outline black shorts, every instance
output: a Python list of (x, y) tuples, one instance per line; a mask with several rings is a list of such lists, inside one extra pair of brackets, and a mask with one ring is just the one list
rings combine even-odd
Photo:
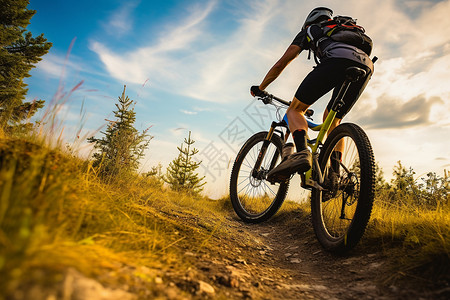
[(345, 104), (336, 115), (336, 117), (342, 119), (350, 110), (361, 94), (368, 82), (371, 76), (370, 68), (362, 64), (348, 59), (340, 58), (329, 58), (317, 66), (308, 74), (300, 85), (295, 95), (295, 97), (303, 103), (311, 105), (317, 101), (321, 97), (334, 88), (332, 97), (327, 106), (327, 109), (330, 110), (336, 96), (345, 79), (345, 72), (348, 67), (355, 66), (365, 69), (368, 75), (363, 79), (351, 84), (343, 100)]

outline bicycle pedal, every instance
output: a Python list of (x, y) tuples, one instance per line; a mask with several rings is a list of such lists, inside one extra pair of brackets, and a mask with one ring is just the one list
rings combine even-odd
[(287, 181), (290, 180), (290, 177), (285, 177), (287, 178), (281, 177), (276, 177), (274, 178), (269, 179), (271, 180), (267, 179), (267, 181), (272, 185), (273, 185), (277, 183), (282, 183)]

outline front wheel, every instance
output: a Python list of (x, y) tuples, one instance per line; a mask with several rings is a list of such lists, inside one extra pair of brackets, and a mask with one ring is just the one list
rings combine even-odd
[[(284, 200), (288, 189), (289, 181), (274, 184), (270, 184), (266, 179), (267, 173), (273, 168), (280, 163), (283, 142), (278, 135), (273, 134), (270, 141), (266, 141), (267, 132), (259, 132), (251, 137), (243, 146), (239, 152), (232, 169), (230, 181), (230, 198), (234, 209), (237, 214), (243, 221), (251, 223), (258, 223), (267, 220), (277, 212)], [(259, 169), (255, 169), (256, 161), (261, 155), (261, 165)]]
[(322, 186), (324, 190), (316, 189), (312, 190), (311, 200), (312, 220), (315, 233), (319, 241), (326, 250), (341, 253), (350, 250), (358, 243), (364, 232), (370, 218), (374, 197), (375, 175), (375, 165), (373, 151), (367, 136), (359, 126), (347, 123), (338, 126), (331, 132), (324, 145), (319, 157), (320, 170), (324, 178)]

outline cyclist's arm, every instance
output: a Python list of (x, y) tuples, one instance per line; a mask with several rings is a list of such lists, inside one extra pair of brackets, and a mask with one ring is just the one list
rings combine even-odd
[(261, 91), (262, 90), (263, 90), (279, 76), (284, 69), (291, 61), (297, 57), (302, 50), (299, 46), (295, 45), (290, 45), (282, 56), (269, 71), (263, 80), (259, 87)]

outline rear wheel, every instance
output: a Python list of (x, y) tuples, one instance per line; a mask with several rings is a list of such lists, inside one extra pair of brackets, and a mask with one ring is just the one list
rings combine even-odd
[[(238, 216), (245, 222), (256, 223), (262, 222), (268, 219), (276, 213), (285, 199), (288, 188), (289, 181), (281, 183), (271, 184), (266, 180), (267, 173), (281, 162), (282, 140), (278, 135), (274, 134), (270, 141), (265, 141), (268, 132), (259, 132), (251, 137), (243, 146), (238, 154), (233, 167), (230, 180), (230, 196), (233, 207)], [(266, 147), (259, 170), (253, 170), (259, 156)]]
[(313, 189), (311, 197), (312, 220), (315, 233), (319, 241), (326, 250), (334, 252), (344, 252), (349, 250), (357, 244), (364, 232), (370, 218), (374, 197), (375, 173), (375, 165), (373, 151), (367, 136), (359, 126), (349, 123), (340, 125), (333, 130), (327, 139), (320, 154), (319, 159), (320, 170), (324, 176), (323, 190)]

